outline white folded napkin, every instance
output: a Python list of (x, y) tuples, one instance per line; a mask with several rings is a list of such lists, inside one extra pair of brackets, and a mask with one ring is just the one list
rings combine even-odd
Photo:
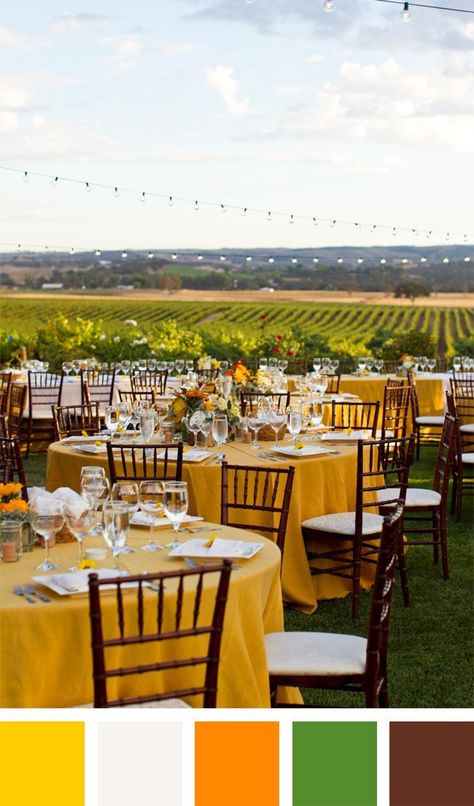
[(77, 493), (70, 488), (64, 487), (59, 488), (52, 493), (48, 492), (42, 488), (33, 487), (29, 493), (30, 504), (40, 501), (42, 505), (46, 508), (49, 502), (55, 502), (59, 501), (70, 510), (74, 517), (79, 517), (86, 507), (84, 499)]
[[(170, 521), (165, 517), (154, 517), (140, 510), (135, 512), (130, 521), (130, 525), (135, 526), (139, 525), (144, 526), (171, 526)], [(199, 516), (186, 515), (183, 520), (183, 523), (203, 520), (203, 518)]]

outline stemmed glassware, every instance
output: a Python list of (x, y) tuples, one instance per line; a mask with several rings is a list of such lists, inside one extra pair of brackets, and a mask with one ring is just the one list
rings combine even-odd
[(367, 361), (365, 357), (361, 357), (357, 359), (358, 371), (361, 373), (365, 370), (367, 365)]
[(204, 413), (200, 411), (195, 411), (195, 412), (187, 414), (184, 419), (184, 423), (188, 432), (192, 433), (194, 436), (194, 443), (197, 444), (197, 437), (200, 431), (201, 431), (201, 427), (205, 417)]
[(151, 409), (144, 409), (142, 408), (139, 413), (139, 421), (141, 433), (143, 438), (145, 442), (149, 442), (151, 439), (155, 431), (156, 420), (155, 419), (155, 412)]
[[(81, 471), (81, 495), (94, 512), (95, 518), (100, 501), (108, 498), (110, 487), (110, 483), (106, 477), (104, 468), (99, 466), (84, 466)], [(91, 529), (90, 534), (94, 536), (101, 536), (103, 533), (102, 525), (97, 524)]]
[(301, 430), (302, 426), (302, 418), (301, 411), (294, 409), (287, 409), (287, 429), (292, 437), (292, 442), (295, 443), (298, 436)]
[(121, 403), (117, 404), (118, 416), (118, 428), (122, 431), (126, 431), (131, 419), (132, 415), (132, 409), (130, 404), (126, 402)]
[(128, 360), (122, 360), (120, 363), (120, 368), (122, 372), (126, 376), (130, 374), (131, 366), (131, 362)]
[(420, 356), (419, 359), (420, 372), (424, 372), (426, 371), (426, 367), (428, 363), (428, 358), (425, 356)]
[(221, 361), (220, 360), (219, 368), (220, 366), (220, 372), (224, 375), (227, 371), (229, 367), (229, 362), (225, 360)]
[(226, 442), (228, 435), (228, 420), (226, 415), (222, 413), (215, 413), (212, 423), (212, 435), (215, 441), (218, 445), (218, 450)]
[(367, 368), (370, 373), (374, 365), (374, 359), (372, 356), (368, 356), (366, 360), (366, 368)]
[(268, 367), (268, 359), (265, 357), (261, 357), (258, 359), (258, 363), (259, 369), (264, 370), (266, 370)]
[(380, 375), (384, 366), (384, 360), (382, 359), (376, 359), (374, 363), (374, 365), (377, 371), (378, 371)]
[(283, 373), (285, 372), (288, 366), (288, 360), (284, 359), (280, 360), (279, 360), (277, 365), (279, 370)]
[(114, 562), (113, 567), (118, 574), (122, 573), (119, 558), (126, 543), (129, 526), (129, 508), (127, 502), (116, 501), (109, 501), (104, 504), (104, 527), (103, 536), (108, 547), (111, 548)]
[(64, 507), (62, 502), (51, 500), (38, 499), (30, 504), (29, 513), (31, 523), (36, 533), (44, 538), (46, 550), (46, 558), (40, 565), (36, 566), (36, 570), (47, 571), (59, 570), (60, 566), (54, 564), (50, 558), (50, 546), (49, 542), (51, 537), (61, 530), (64, 524)]
[[(112, 487), (110, 498), (111, 501), (117, 501), (127, 504), (130, 520), (139, 508), (139, 491), (137, 482), (127, 481), (121, 481), (115, 483)], [(135, 550), (125, 544), (121, 550), (121, 553), (135, 553)]]
[(162, 548), (153, 539), (154, 518), (158, 518), (163, 515), (163, 497), (164, 487), (163, 482), (155, 480), (142, 480), (139, 486), (139, 506), (141, 511), (148, 515), (150, 519), (150, 528), (149, 539), (143, 550), (150, 552), (155, 552)]
[(119, 426), (119, 408), (117, 404), (105, 406), (105, 423), (107, 430), (114, 434)]
[(433, 358), (430, 358), (428, 361), (428, 367), (431, 373), (433, 373), (436, 368), (437, 362), (437, 360)]
[(66, 504), (64, 510), (65, 522), (68, 529), (78, 542), (79, 546), (79, 561), (84, 560), (84, 541), (86, 536), (90, 534), (95, 525), (95, 509), (83, 498), (83, 507), (76, 504)]
[(194, 370), (194, 360), (190, 359), (192, 360), (186, 360), (185, 363), (186, 370), (189, 372), (193, 372)]
[(462, 364), (461, 357), (456, 355), (453, 359), (453, 370), (458, 373), (461, 369)]
[(66, 376), (67, 377), (69, 376), (70, 372), (72, 372), (74, 368), (73, 363), (68, 361), (64, 361), (62, 364), (62, 369)]
[(329, 366), (332, 373), (336, 374), (340, 364), (339, 359), (333, 358), (331, 358)]
[(164, 513), (168, 519), (172, 524), (175, 535), (174, 543), (178, 542), (177, 535), (179, 528), (188, 510), (188, 491), (187, 482), (179, 481), (164, 481), (163, 506)]
[(275, 435), (275, 439), (274, 448), (278, 448), (278, 438), (281, 427), (287, 422), (286, 414), (281, 414), (274, 410), (270, 410), (270, 416), (268, 422), (273, 431)]
[(206, 448), (208, 444), (208, 439), (212, 432), (212, 426), (214, 417), (213, 412), (209, 411), (210, 412), (203, 412), (204, 416), (201, 422), (200, 430), (203, 435), (204, 441), (204, 448)]
[(175, 367), (175, 368), (178, 375), (181, 376), (183, 372), (185, 364), (184, 360), (178, 359), (174, 361)]
[(259, 446), (257, 440), (259, 430), (266, 424), (262, 419), (257, 416), (249, 416), (248, 419), (248, 427), (251, 432), (253, 432), (253, 436), (251, 445), (251, 449), (255, 450), (259, 450)]
[(313, 360), (313, 370), (318, 373), (321, 371), (322, 363), (322, 359), (319, 357), (314, 357)]

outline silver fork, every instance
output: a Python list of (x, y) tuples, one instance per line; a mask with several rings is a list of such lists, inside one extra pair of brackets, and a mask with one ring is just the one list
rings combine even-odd
[(24, 589), (26, 593), (30, 595), (35, 596), (41, 600), (43, 602), (47, 603), (51, 602), (51, 599), (46, 596), (35, 589), (33, 586), (29, 585), (23, 585)]
[(36, 604), (36, 601), (34, 597), (24, 592), (22, 587), (20, 586), (15, 586), (13, 589), (13, 593), (18, 596), (23, 596), (28, 602), (32, 604)]

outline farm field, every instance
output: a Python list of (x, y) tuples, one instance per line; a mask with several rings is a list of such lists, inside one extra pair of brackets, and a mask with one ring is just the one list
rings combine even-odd
[(266, 313), (265, 326), (268, 332), (284, 333), (291, 327), (298, 327), (303, 334), (337, 335), (342, 338), (350, 338), (354, 344), (366, 342), (377, 330), (384, 329), (399, 333), (415, 330), (427, 332), (437, 340), (440, 356), (449, 353), (457, 339), (474, 338), (474, 307), (440, 307), (428, 305), (409, 306), (327, 302), (316, 303), (300, 302), (275, 302), (183, 301), (76, 297), (72, 298), (24, 298), (4, 297), (0, 302), (0, 330), (33, 334), (38, 326), (52, 320), (60, 313), (71, 319), (79, 317), (102, 322), (105, 331), (114, 329), (128, 319), (135, 319), (140, 327), (145, 329), (171, 319), (184, 326), (198, 329), (220, 328), (252, 331), (262, 325), (261, 315)]

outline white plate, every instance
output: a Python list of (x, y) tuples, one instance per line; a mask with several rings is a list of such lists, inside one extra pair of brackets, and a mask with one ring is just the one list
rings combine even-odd
[(264, 543), (252, 543), (243, 541), (226, 539), (217, 537), (209, 548), (204, 547), (209, 538), (195, 538), (179, 545), (170, 552), (168, 556), (209, 560), (226, 559), (250, 559), (263, 548)]
[(276, 448), (272, 449), (274, 453), (280, 454), (293, 457), (303, 457), (326, 454), (330, 452), (328, 449), (323, 448), (313, 445), (304, 445), (304, 447), (299, 449), (295, 447), (284, 447)]
[[(208, 450), (204, 450), (189, 448), (187, 450), (183, 450), (183, 462), (189, 462), (198, 463), (211, 456), (212, 452)], [(168, 452), (168, 459), (172, 461), (176, 460), (177, 456), (177, 448), (171, 448)], [(156, 459), (164, 459), (165, 455), (164, 451), (161, 453), (156, 453)]]
[(97, 441), (108, 441), (109, 437), (104, 435), (89, 435), (87, 436), (79, 435), (67, 437), (61, 440), (61, 443), (73, 443), (71, 442), (80, 443), (94, 443)]
[[(96, 573), (100, 579), (112, 578), (119, 575), (115, 569), (102, 568), (93, 570), (89, 569), (61, 574), (54, 574), (46, 576), (35, 576), (32, 578), (34, 582), (39, 583), (61, 596), (66, 596), (87, 593), (89, 589), (88, 584), (88, 578), (91, 573)], [(128, 588), (135, 584), (129, 583)]]
[[(153, 526), (164, 526), (171, 527), (171, 522), (165, 517), (153, 517), (140, 510), (135, 512), (130, 521), (130, 526), (144, 526), (148, 527)], [(186, 515), (181, 523), (186, 523), (198, 521), (202, 521), (204, 517), (196, 516)]]
[(85, 444), (81, 445), (76, 445), (72, 448), (77, 451), (90, 453), (93, 454), (99, 454), (106, 453), (107, 449), (106, 445)]
[(334, 432), (326, 433), (321, 436), (321, 441), (325, 441), (329, 442), (333, 441), (338, 442), (356, 442), (360, 440), (366, 440), (371, 438), (371, 432), (368, 430), (353, 430), (349, 435), (343, 431), (334, 430)]

